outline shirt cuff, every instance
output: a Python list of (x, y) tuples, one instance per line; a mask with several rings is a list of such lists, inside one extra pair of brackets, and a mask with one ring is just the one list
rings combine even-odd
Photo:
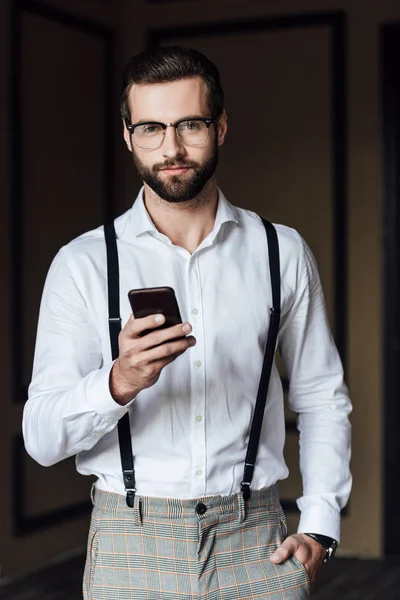
[(92, 376), (87, 383), (87, 402), (97, 413), (106, 419), (117, 421), (128, 412), (129, 408), (135, 400), (135, 397), (128, 403), (126, 405), (122, 406), (115, 401), (111, 395), (109, 383), (110, 373), (115, 361), (112, 362), (104, 366), (100, 369), (92, 374)]
[(313, 505), (302, 510), (297, 533), (311, 533), (323, 535), (333, 538), (338, 542), (340, 541), (340, 524), (341, 518), (339, 512), (327, 507)]

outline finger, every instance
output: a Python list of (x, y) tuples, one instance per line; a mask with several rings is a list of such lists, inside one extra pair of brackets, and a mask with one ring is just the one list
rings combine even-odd
[(163, 368), (174, 361), (175, 360), (180, 356), (185, 353), (185, 352), (187, 349), (186, 347), (185, 349), (178, 352), (170, 355), (165, 358), (159, 360), (161, 361), (155, 361), (157, 362), (161, 362), (162, 364), (162, 368)]
[(172, 358), (167, 362), (172, 362), (174, 359), (174, 355), (181, 355), (189, 348), (196, 344), (196, 339), (192, 336), (188, 336), (175, 341), (166, 342), (151, 348), (144, 352), (144, 357), (146, 361), (151, 362)]
[(162, 369), (175, 360), (185, 352), (188, 348), (184, 348), (184, 349), (177, 352), (169, 355), (162, 358), (158, 358), (154, 360), (150, 361), (148, 357), (149, 353), (152, 353), (152, 350), (145, 353), (145, 362), (150, 364), (154, 367), (156, 371), (161, 372)]
[(293, 538), (289, 536), (284, 541), (270, 557), (271, 561), (275, 563), (281, 563), (285, 561), (292, 555), (297, 551), (299, 545), (297, 541)]
[(142, 337), (143, 344), (142, 347), (143, 350), (152, 348), (159, 345), (173, 340), (180, 339), (185, 339), (188, 333), (192, 332), (192, 326), (188, 323), (180, 323), (180, 324), (169, 327), (152, 332)]
[(310, 557), (312, 560), (312, 554), (307, 547), (301, 545), (294, 553), (295, 557), (304, 565), (309, 563), (310, 561)]
[(165, 323), (165, 316), (161, 314), (156, 314), (150, 315), (146, 317), (140, 318), (135, 318), (133, 314), (131, 315), (124, 328), (123, 327), (123, 332), (129, 337), (135, 338), (139, 336), (145, 331), (154, 329)]
[(185, 352), (185, 350), (169, 356), (165, 358), (156, 360), (152, 362), (151, 361), (151, 365), (155, 368), (156, 371), (161, 372), (164, 368), (175, 360), (181, 355)]

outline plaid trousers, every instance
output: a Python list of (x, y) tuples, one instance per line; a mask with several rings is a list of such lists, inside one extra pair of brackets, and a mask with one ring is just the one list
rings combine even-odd
[(92, 497), (94, 504), (89, 535), (83, 585), (84, 600), (310, 600), (310, 581), (305, 567), (293, 556), (281, 565), (274, 565), (268, 558), (287, 535), (285, 516), (279, 502), (277, 486), (265, 490), (252, 491), (250, 501), (244, 502), (241, 494), (208, 497), (191, 500), (155, 498), (135, 496), (134, 508), (128, 508), (124, 495), (95, 490)]

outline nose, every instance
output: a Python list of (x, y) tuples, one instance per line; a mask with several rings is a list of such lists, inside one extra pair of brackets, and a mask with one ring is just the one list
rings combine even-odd
[(172, 126), (167, 126), (165, 132), (164, 139), (162, 147), (163, 156), (170, 158), (173, 158), (179, 155), (183, 155), (185, 152), (185, 148), (182, 143), (177, 134), (176, 129)]

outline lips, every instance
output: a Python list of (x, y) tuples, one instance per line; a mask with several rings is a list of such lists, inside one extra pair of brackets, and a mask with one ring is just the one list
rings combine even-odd
[(193, 167), (187, 166), (177, 166), (175, 167), (168, 167), (160, 169), (160, 170), (165, 171), (180, 171), (187, 170)]
[(191, 168), (186, 166), (184, 167), (169, 167), (161, 169), (159, 170), (173, 176), (177, 176), (186, 174)]

